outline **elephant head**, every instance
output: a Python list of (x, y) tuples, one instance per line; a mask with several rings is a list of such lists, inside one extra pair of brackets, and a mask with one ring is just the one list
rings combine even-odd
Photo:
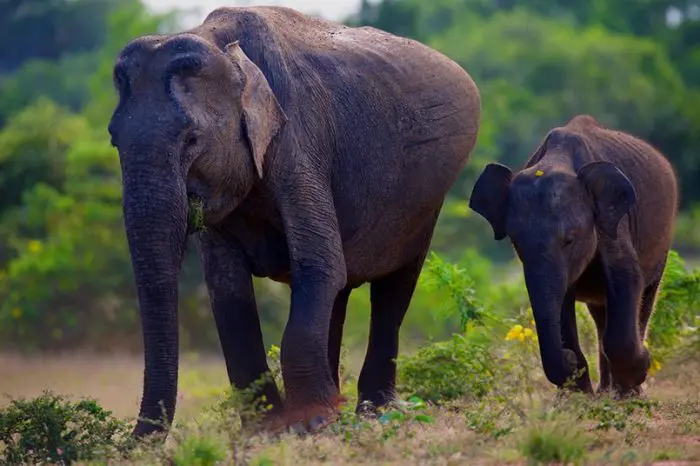
[[(148, 36), (135, 39), (122, 50), (114, 68), (114, 81), (120, 98), (109, 125), (113, 145), (118, 149), (123, 177), (123, 212), (141, 312), (145, 357), (144, 389), (140, 413), (142, 419), (160, 419), (164, 407), (168, 423), (173, 419), (177, 392), (178, 348), (177, 308), (178, 280), (187, 236), (188, 197), (201, 199), (205, 224), (215, 224), (232, 212), (264, 174), (265, 155), (272, 140), (284, 127), (286, 118), (262, 72), (235, 42), (221, 50), (200, 37), (189, 33), (169, 36)], [(163, 429), (140, 421), (134, 433), (138, 435)]]
[(476, 182), (471, 195), (470, 208), (485, 218), (491, 225), (496, 241), (509, 237), (523, 266), (527, 289), (536, 322), (543, 368), (550, 382), (561, 387), (575, 370), (576, 356), (562, 345), (561, 322), (561, 309), (565, 295), (594, 257), (601, 237), (616, 238), (620, 221), (636, 202), (636, 192), (630, 180), (613, 164), (603, 161), (592, 161), (575, 168), (574, 160), (581, 160), (582, 142), (574, 136), (543, 158), (516, 174), (503, 165), (492, 163), (487, 165)]

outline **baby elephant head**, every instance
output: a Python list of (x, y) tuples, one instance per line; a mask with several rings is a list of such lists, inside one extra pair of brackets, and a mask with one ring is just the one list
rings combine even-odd
[(572, 351), (562, 349), (561, 308), (567, 291), (594, 258), (601, 237), (616, 239), (621, 220), (630, 210), (636, 201), (635, 189), (627, 176), (612, 163), (601, 161), (590, 162), (575, 170), (571, 161), (574, 157), (552, 157), (553, 160), (543, 160), (515, 174), (507, 167), (494, 163), (487, 165), (474, 186), (469, 207), (490, 222), (496, 241), (508, 236), (523, 264), (526, 283), (538, 330), (541, 355), (545, 372), (551, 383), (561, 386), (576, 368), (576, 358)]

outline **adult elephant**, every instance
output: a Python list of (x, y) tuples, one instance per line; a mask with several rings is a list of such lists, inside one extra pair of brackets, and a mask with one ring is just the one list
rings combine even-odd
[(310, 431), (332, 420), (339, 405), (338, 359), (346, 305), (352, 288), (371, 282), (371, 329), (366, 357), (359, 380), (359, 399), (380, 407), (393, 397), (399, 329), (413, 293), (445, 195), (468, 160), (477, 137), (481, 107), (478, 90), (470, 76), (454, 62), (422, 44), (369, 27), (351, 28), (279, 7), (217, 8), (199, 26), (184, 33), (137, 37), (122, 50), (113, 69), (119, 100), (108, 129), (121, 159), (125, 224), (140, 303), (145, 349), (144, 388), (136, 437), (164, 429), (145, 420), (159, 419), (164, 407), (168, 424), (175, 412), (178, 366), (177, 286), (188, 230), (188, 199), (201, 201), (205, 231), (198, 233), (204, 272), (230, 380), (236, 387), (248, 387), (268, 371), (251, 276), (268, 277), (291, 285), (291, 310), (280, 349), (285, 396), (284, 406), (272, 382), (259, 389), (286, 425), (299, 424)]

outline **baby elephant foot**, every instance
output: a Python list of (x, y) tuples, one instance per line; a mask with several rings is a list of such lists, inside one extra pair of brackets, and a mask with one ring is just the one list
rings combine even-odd
[(651, 357), (646, 348), (642, 348), (639, 354), (631, 360), (628, 358), (618, 363), (611, 362), (611, 369), (613, 384), (615, 391), (618, 396), (638, 396), (641, 392), (641, 386), (646, 380), (649, 369), (651, 365)]
[(600, 384), (596, 390), (596, 395), (601, 396), (609, 395), (609, 394), (613, 393), (613, 388), (612, 386), (608, 384), (604, 385)]
[(562, 388), (565, 388), (574, 392), (581, 392), (589, 394), (593, 394), (593, 388), (590, 379), (589, 372), (585, 358), (583, 361), (579, 361), (579, 359), (575, 352), (569, 349), (564, 349), (563, 352), (565, 365), (571, 375)]
[(619, 400), (633, 399), (638, 398), (645, 398), (645, 394), (642, 385), (639, 385), (631, 387), (626, 387), (615, 384), (615, 398)]
[(365, 400), (358, 403), (356, 407), (356, 414), (362, 417), (369, 418), (378, 417), (380, 414), (380, 410), (375, 404), (368, 400)]

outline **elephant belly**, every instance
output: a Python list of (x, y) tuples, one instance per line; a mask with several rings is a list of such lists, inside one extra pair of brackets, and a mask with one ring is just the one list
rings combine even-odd
[(438, 204), (432, 212), (427, 212), (417, 215), (398, 218), (389, 213), (381, 221), (369, 223), (343, 242), (344, 254), (347, 269), (348, 283), (354, 286), (386, 276), (412, 262), (418, 257), (422, 256), (428, 248), (437, 216)]
[(585, 303), (597, 305), (605, 305), (606, 297), (605, 283), (606, 283), (604, 270), (600, 260), (597, 256), (584, 271), (574, 285), (575, 300)]
[(376, 179), (362, 170), (348, 171), (353, 179), (352, 184), (356, 187), (349, 196), (344, 192), (336, 192), (334, 201), (338, 218), (349, 280), (361, 282), (371, 281), (387, 275), (413, 261), (426, 251), (445, 197), (467, 160), (463, 148), (469, 147), (468, 135), (449, 141), (438, 139), (419, 147), (403, 148), (395, 154), (382, 154), (385, 159), (393, 157), (395, 160), (385, 163), (396, 171)]

